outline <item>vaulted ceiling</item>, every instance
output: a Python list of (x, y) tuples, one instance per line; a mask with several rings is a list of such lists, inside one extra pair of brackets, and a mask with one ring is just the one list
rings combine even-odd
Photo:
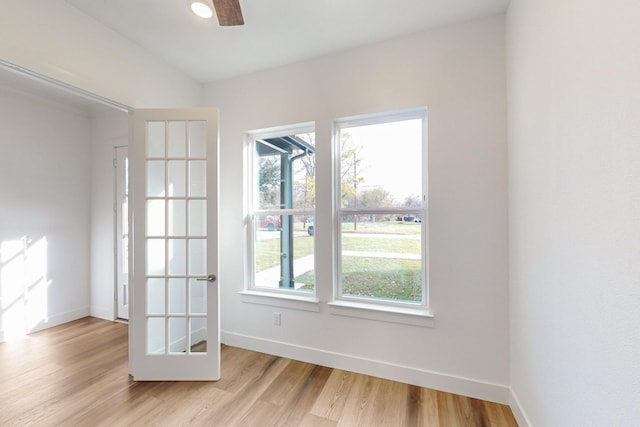
[(196, 17), (190, 10), (186, 0), (64, 0), (84, 13), (156, 55), (194, 79), (203, 83), (246, 74), (344, 50), (438, 27), (504, 12), (510, 0), (240, 0), (245, 25), (236, 27), (220, 27), (215, 18), (208, 20)]
[[(63, 0), (88, 16), (140, 46), (197, 81), (203, 83), (243, 75), (353, 48), (430, 29), (502, 13), (506, 10), (509, 0), (252, 0), (239, 0), (246, 25), (235, 27), (221, 27), (215, 18), (206, 20), (197, 17), (190, 10), (186, 0)], [(109, 110), (94, 98), (79, 96), (77, 90), (69, 90), (57, 84), (52, 85), (19, 72), (0, 66), (0, 89), (22, 93), (91, 115)]]

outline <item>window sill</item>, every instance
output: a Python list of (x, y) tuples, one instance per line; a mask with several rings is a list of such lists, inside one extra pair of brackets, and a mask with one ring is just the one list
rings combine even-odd
[(383, 306), (376, 304), (372, 304), (348, 301), (335, 301), (328, 303), (329, 312), (334, 315), (367, 319), (372, 320), (410, 325), (431, 328), (435, 326), (435, 318), (433, 314), (427, 310), (423, 309), (399, 307)]
[(312, 296), (308, 296), (285, 294), (280, 294), (272, 292), (265, 292), (253, 290), (246, 290), (239, 293), (241, 297), (242, 302), (247, 303), (271, 306), (311, 312), (320, 312), (320, 303)]

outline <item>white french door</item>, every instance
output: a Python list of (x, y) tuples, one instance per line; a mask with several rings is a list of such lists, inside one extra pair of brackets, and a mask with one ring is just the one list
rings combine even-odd
[(220, 374), (219, 291), (217, 278), (218, 260), (218, 147), (217, 110), (209, 108), (170, 110), (136, 110), (133, 114), (133, 141), (130, 149), (131, 227), (131, 253), (132, 315), (129, 323), (130, 339), (130, 369), (134, 380), (218, 380)]

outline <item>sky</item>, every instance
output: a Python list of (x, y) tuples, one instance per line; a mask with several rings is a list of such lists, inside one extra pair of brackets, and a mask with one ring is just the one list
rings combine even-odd
[(411, 195), (418, 196), (422, 194), (421, 185), (422, 146), (422, 121), (418, 119), (354, 127), (342, 130), (351, 134), (354, 143), (363, 147), (360, 152), (362, 160), (358, 166), (362, 171), (363, 183), (358, 187), (364, 189), (380, 186), (390, 192), (396, 201), (404, 202), (405, 197)]

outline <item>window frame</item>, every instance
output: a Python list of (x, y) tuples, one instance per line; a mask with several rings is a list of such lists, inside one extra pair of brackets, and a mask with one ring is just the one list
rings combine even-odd
[[(258, 130), (245, 133), (245, 171), (246, 205), (245, 228), (246, 232), (245, 245), (245, 257), (247, 261), (245, 271), (245, 288), (243, 292), (243, 301), (260, 304), (274, 305), (261, 297), (277, 297), (291, 302), (282, 301), (283, 306), (294, 304), (292, 308), (298, 308), (310, 311), (317, 311), (317, 304), (307, 307), (305, 303), (312, 302), (316, 303), (317, 287), (315, 283), (312, 291), (302, 291), (293, 289), (261, 287), (256, 285), (256, 256), (255, 251), (256, 231), (254, 224), (256, 217), (299, 215), (311, 216), (315, 218), (316, 208), (310, 209), (283, 208), (277, 209), (256, 209), (258, 197), (255, 157), (255, 145), (258, 140), (308, 133), (316, 134), (315, 123), (309, 122), (296, 125), (291, 125)], [(313, 247), (314, 267), (316, 256), (316, 242), (314, 237)]]
[[(429, 262), (428, 241), (429, 230), (428, 201), (428, 125), (426, 108), (409, 109), (354, 116), (333, 120), (333, 142), (334, 162), (333, 166), (334, 196), (334, 222), (333, 227), (334, 239), (334, 267), (333, 300), (330, 304), (331, 311), (335, 314), (349, 315), (377, 319), (376, 310), (403, 315), (416, 315), (420, 317), (433, 317), (429, 311), (429, 285), (428, 266)], [(405, 121), (418, 119), (422, 121), (421, 146), (421, 179), (422, 193), (421, 208), (342, 208), (341, 157), (341, 132), (346, 129), (364, 126)], [(354, 215), (383, 214), (405, 215), (409, 214), (418, 215), (422, 218), (421, 225), (421, 250), (422, 298), (420, 302), (396, 301), (389, 299), (381, 299), (343, 294), (342, 273), (342, 216), (350, 214)], [(353, 314), (353, 308), (360, 309), (361, 315)], [(423, 320), (418, 320), (418, 324), (422, 324)]]

